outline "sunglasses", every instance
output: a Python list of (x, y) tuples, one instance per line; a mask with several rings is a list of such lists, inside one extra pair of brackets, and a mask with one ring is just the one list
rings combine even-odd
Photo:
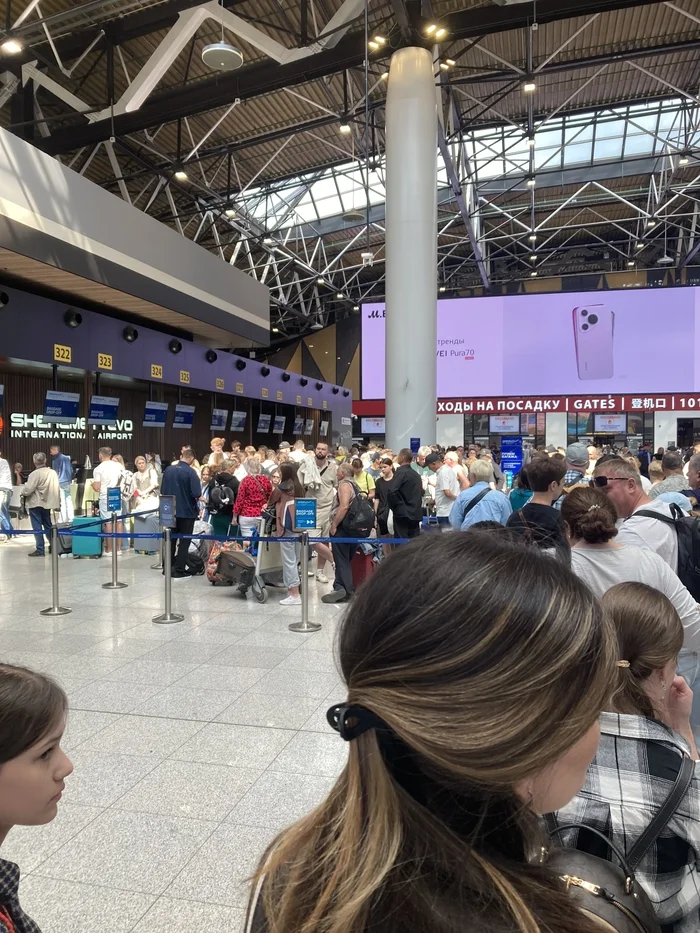
[(629, 479), (626, 477), (608, 477), (603, 475), (593, 477), (593, 485), (599, 488), (603, 488), (607, 486), (609, 482), (616, 481), (626, 481)]

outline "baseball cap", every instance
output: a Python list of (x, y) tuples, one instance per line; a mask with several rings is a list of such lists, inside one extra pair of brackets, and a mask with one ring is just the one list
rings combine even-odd
[(426, 457), (425, 461), (426, 465), (429, 465), (443, 462), (443, 456), (437, 453), (431, 453)]
[(381, 454), (376, 451), (369, 454), (369, 461), (374, 462), (381, 458)]
[(290, 443), (286, 441), (281, 441), (279, 445), (278, 444), (278, 449), (290, 449), (291, 447)]
[(586, 446), (578, 441), (567, 446), (565, 453), (565, 458), (570, 463), (579, 466), (585, 466), (589, 461), (589, 454)]

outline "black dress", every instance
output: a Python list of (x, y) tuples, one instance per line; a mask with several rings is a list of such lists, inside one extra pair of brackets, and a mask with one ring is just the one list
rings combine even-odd
[(388, 497), (388, 493), (392, 486), (393, 482), (393, 477), (390, 481), (380, 477), (375, 480), (375, 497), (379, 504), (377, 508), (377, 520), (378, 530), (380, 535), (388, 535), (389, 533), (387, 522), (389, 513)]

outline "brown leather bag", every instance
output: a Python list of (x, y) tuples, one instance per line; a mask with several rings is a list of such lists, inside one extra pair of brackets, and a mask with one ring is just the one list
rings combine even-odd
[(582, 909), (610, 926), (618, 933), (660, 933), (661, 928), (650, 899), (635, 878), (634, 870), (673, 816), (688, 790), (695, 773), (695, 761), (684, 756), (674, 786), (650, 824), (625, 856), (609, 838), (599, 831), (583, 823), (570, 823), (557, 826), (551, 815), (544, 816), (552, 838), (569, 829), (583, 829), (601, 838), (612, 851), (620, 865), (574, 848), (557, 846), (545, 854), (544, 860), (561, 878)]

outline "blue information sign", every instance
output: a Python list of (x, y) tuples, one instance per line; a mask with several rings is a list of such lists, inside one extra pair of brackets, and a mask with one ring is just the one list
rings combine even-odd
[(523, 444), (522, 437), (507, 437), (503, 436), (501, 439), (501, 469), (506, 476), (510, 475), (510, 485), (512, 485), (512, 478), (522, 469), (523, 461)]
[(295, 501), (295, 529), (298, 531), (315, 529), (317, 518), (317, 503), (315, 499), (297, 498)]
[(210, 430), (225, 431), (228, 423), (228, 410), (216, 409), (212, 410)]
[(410, 446), (411, 452), (415, 455), (417, 454), (419, 449), (421, 445), (420, 438), (410, 437)]
[(115, 397), (91, 396), (88, 419), (87, 423), (90, 425), (115, 425), (118, 415), (119, 399)]
[(174, 528), (176, 516), (175, 496), (165, 496), (161, 495), (159, 498), (159, 524), (161, 528)]
[(190, 429), (193, 427), (193, 423), (195, 408), (194, 406), (182, 405), (179, 404), (175, 406), (175, 411), (173, 424), (173, 428), (184, 429)]
[(168, 408), (168, 403), (151, 401), (147, 401), (145, 407), (144, 418), (143, 423), (143, 427), (147, 427), (164, 428), (165, 426)]
[(120, 487), (109, 487), (107, 490), (107, 510), (111, 513), (121, 513), (121, 491)]
[(45, 404), (43, 418), (45, 424), (59, 423), (60, 424), (73, 424), (77, 421), (79, 401), (80, 397), (78, 393), (62, 392), (52, 390), (48, 390), (46, 394)]

